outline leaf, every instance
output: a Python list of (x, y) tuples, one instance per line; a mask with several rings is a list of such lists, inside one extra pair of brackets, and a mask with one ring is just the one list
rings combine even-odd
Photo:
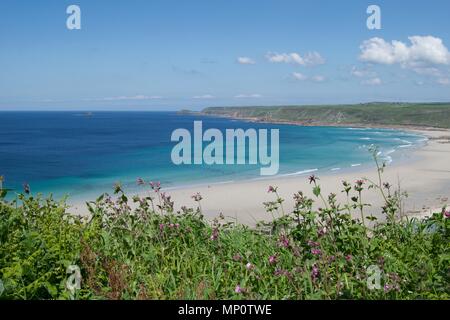
[(313, 189), (313, 193), (316, 197), (320, 197), (319, 196), (321, 192), (321, 189), (319, 185), (318, 185), (314, 187)]

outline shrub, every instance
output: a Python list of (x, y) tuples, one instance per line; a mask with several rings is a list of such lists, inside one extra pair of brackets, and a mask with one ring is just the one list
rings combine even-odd
[[(286, 213), (276, 187), (270, 187), (269, 192), (274, 194), (274, 201), (263, 204), (274, 219), (269, 222), (261, 222), (254, 228), (227, 221), (222, 215), (210, 222), (204, 219), (201, 209), (201, 195), (192, 196), (198, 204), (197, 208), (183, 208), (175, 213), (171, 197), (162, 192), (158, 183), (147, 183), (140, 178), (139, 183), (150, 190), (149, 195), (129, 199), (118, 184), (113, 195), (104, 194), (95, 201), (87, 204), (90, 212), (89, 219), (69, 214), (65, 202), (22, 194), (12, 202), (4, 200), (5, 191), (0, 202), (0, 273), (5, 289), (1, 298), (12, 299), (361, 299), (449, 299), (449, 213), (445, 208), (431, 217), (421, 220), (398, 216), (402, 195), (381, 181), (382, 165), (378, 183), (362, 180), (353, 183), (343, 182), (343, 191), (349, 200), (344, 205), (337, 203), (335, 193), (325, 196), (321, 193), (320, 180), (312, 175), (309, 180), (313, 188), (314, 198), (309, 198), (300, 192), (294, 195), (295, 205), (291, 213)], [(385, 221), (379, 222), (373, 217), (365, 215), (365, 205), (361, 200), (365, 188), (377, 188), (385, 201)], [(76, 264), (81, 270), (81, 287), (73, 296), (67, 288), (68, 268)], [(377, 272), (381, 278), (377, 288)], [(315, 210), (317, 202), (323, 207)]]

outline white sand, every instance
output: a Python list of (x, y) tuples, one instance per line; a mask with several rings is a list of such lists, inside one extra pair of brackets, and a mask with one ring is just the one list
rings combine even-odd
[[(176, 210), (182, 206), (195, 207), (197, 203), (190, 197), (199, 191), (203, 198), (201, 203), (204, 214), (208, 218), (216, 217), (221, 213), (242, 223), (251, 225), (260, 220), (271, 220), (271, 215), (265, 212), (263, 202), (274, 200), (274, 195), (267, 192), (269, 185), (276, 186), (281, 196), (285, 198), (284, 209), (289, 212), (293, 205), (292, 195), (298, 191), (302, 191), (312, 198), (312, 188), (308, 181), (308, 174), (302, 176), (278, 177), (270, 179), (234, 182), (230, 183), (206, 185), (197, 187), (184, 188), (167, 191), (172, 197), (175, 202)], [(432, 140), (424, 147), (412, 152), (413, 160), (388, 166), (383, 175), (383, 180), (395, 186), (400, 185), (402, 190), (408, 192), (409, 196), (404, 206), (405, 214), (420, 216), (428, 215), (434, 210), (439, 210), (450, 201), (450, 140)], [(376, 182), (377, 176), (375, 165), (371, 168), (362, 170), (356, 167), (349, 171), (343, 172), (317, 173), (320, 179), (319, 183), (325, 196), (332, 192), (338, 194), (338, 199), (344, 202), (344, 194), (340, 192), (342, 188), (342, 180), (346, 180), (352, 183), (361, 178), (368, 178)], [(363, 191), (363, 201), (372, 204), (371, 213), (379, 216), (383, 202), (379, 191), (373, 189)], [(420, 133), (431, 138), (435, 138), (444, 136), (450, 138), (450, 131), (422, 130)], [(86, 213), (85, 205), (78, 203), (73, 206), (77, 213)], [(324, 206), (318, 201), (317, 206)]]

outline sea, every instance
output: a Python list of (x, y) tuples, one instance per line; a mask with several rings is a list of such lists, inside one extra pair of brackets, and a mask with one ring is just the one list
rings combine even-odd
[(68, 112), (0, 112), (0, 176), (4, 176), (3, 187), (11, 190), (9, 195), (21, 192), (24, 184), (29, 184), (32, 193), (52, 194), (56, 197), (68, 196), (80, 199), (112, 191), (115, 184), (120, 182), (126, 191), (134, 192), (138, 187), (136, 181), (139, 177), (147, 181), (159, 181), (164, 188), (180, 188), (197, 185), (221, 183), (243, 180), (274, 178), (260, 175), (260, 165), (175, 165), (171, 159), (171, 151), (178, 142), (171, 141), (172, 132), (177, 129), (186, 129), (192, 132), (194, 121), (202, 121), (204, 130), (211, 128), (219, 129), (225, 135), (225, 129), (279, 129), (279, 145), (280, 163), (278, 176), (301, 176), (331, 174), (373, 166), (374, 162), (370, 148), (376, 145), (379, 149), (379, 158), (389, 164), (410, 158), (413, 150), (426, 144), (426, 138), (416, 133), (390, 129), (332, 127), (306, 127), (293, 125), (258, 123), (226, 118), (169, 112)]

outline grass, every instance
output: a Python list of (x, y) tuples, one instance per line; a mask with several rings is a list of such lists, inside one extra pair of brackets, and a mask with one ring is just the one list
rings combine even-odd
[[(65, 202), (31, 195), (28, 189), (11, 202), (5, 201), (6, 189), (0, 191), (0, 278), (4, 286), (0, 299), (449, 299), (449, 283), (450, 267), (449, 234), (450, 213), (445, 209), (424, 220), (399, 218), (401, 195), (381, 180), (383, 165), (378, 168), (380, 179), (378, 183), (369, 181), (343, 182), (342, 190), (347, 196), (348, 202), (339, 205), (334, 194), (322, 195), (319, 177), (309, 177), (315, 196), (309, 199), (301, 191), (294, 195), (295, 205), (290, 211), (285, 208), (275, 185), (268, 188), (274, 200), (264, 204), (271, 220), (253, 228), (227, 221), (219, 215), (214, 221), (205, 221), (201, 209), (202, 196), (197, 194), (192, 197), (199, 205), (195, 208), (183, 208), (176, 213), (170, 196), (162, 192), (159, 183), (149, 183), (139, 178), (138, 183), (148, 191), (146, 196), (128, 198), (117, 184), (113, 195), (104, 194), (95, 201), (87, 204), (91, 213), (89, 218), (78, 217), (70, 214)], [(361, 201), (362, 195), (367, 188), (376, 188), (385, 201), (383, 212), (386, 220), (378, 221), (365, 213), (366, 204)], [(69, 290), (74, 278), (73, 267), (80, 269), (81, 282), (78, 290)]]
[(375, 126), (379, 125), (384, 126), (410, 126), (423, 127), (450, 128), (450, 103), (430, 103), (426, 104), (416, 103), (369, 103), (368, 104), (346, 105), (290, 106), (264, 107), (212, 107), (204, 109), (202, 113), (210, 115), (215, 115), (228, 116), (238, 118), (250, 118), (263, 121), (276, 122), (295, 122), (307, 125), (346, 125)]

